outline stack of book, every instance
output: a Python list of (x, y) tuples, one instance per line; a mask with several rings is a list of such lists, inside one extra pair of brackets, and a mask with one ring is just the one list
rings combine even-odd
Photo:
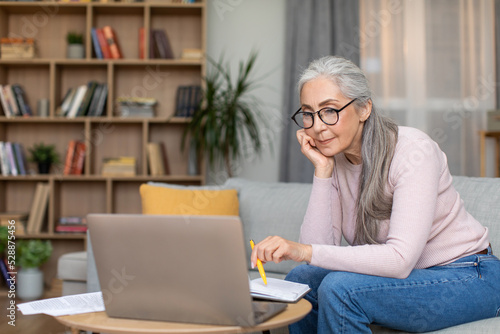
[(80, 217), (71, 216), (69, 217), (63, 217), (59, 218), (55, 228), (55, 232), (60, 233), (85, 233), (87, 230), (86, 218)]
[(62, 102), (57, 111), (58, 115), (73, 118), (80, 116), (102, 116), (105, 110), (108, 93), (108, 89), (107, 84), (102, 84), (95, 81), (90, 81), (85, 85), (69, 88)]
[(4, 60), (9, 59), (31, 59), (35, 57), (35, 43), (33, 38), (0, 38), (0, 59)]
[(165, 147), (163, 143), (153, 142), (147, 143), (147, 151), (148, 163), (150, 175), (155, 176), (170, 174), (169, 167)]
[(4, 114), (7, 118), (18, 116), (32, 116), (32, 110), (28, 102), (25, 91), (21, 86), (17, 84), (11, 85), (0, 85), (0, 104)]
[(42, 228), (43, 222), (48, 204), (50, 192), (50, 186), (48, 183), (38, 182), (36, 188), (26, 228), (29, 234), (36, 234), (41, 232)]
[(177, 90), (176, 101), (176, 105), (175, 116), (180, 117), (192, 117), (195, 111), (199, 109), (202, 97), (202, 92), (200, 86), (179, 86)]
[(124, 57), (118, 43), (118, 39), (116, 34), (114, 30), (109, 26), (105, 26), (102, 28), (92, 28), (91, 33), (94, 50), (96, 58), (101, 59), (120, 59)]
[(201, 49), (197, 49), (188, 48), (184, 49), (183, 48), (181, 58), (187, 60), (201, 60), (203, 57), (203, 52)]
[(1, 174), (4, 176), (12, 175), (14, 176), (27, 174), (27, 165), (24, 150), (22, 144), (15, 142), (4, 142), (0, 141), (0, 164)]
[(63, 172), (64, 175), (81, 175), (83, 171), (86, 148), (85, 144), (83, 142), (75, 140), (71, 140), (68, 144)]
[(153, 98), (140, 98), (118, 97), (117, 100), (118, 107), (117, 111), (117, 115), (121, 117), (130, 117), (149, 118), (154, 117), (154, 107), (158, 101)]
[(136, 157), (119, 157), (117, 158), (103, 158), (103, 164), (101, 174), (104, 176), (136, 176)]

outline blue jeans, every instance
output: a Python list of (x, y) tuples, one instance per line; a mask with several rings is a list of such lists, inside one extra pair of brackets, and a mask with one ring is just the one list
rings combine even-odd
[(312, 289), (305, 297), (313, 306), (312, 311), (302, 320), (290, 326), (290, 333), (371, 333), (368, 324), (374, 324), (393, 329), (414, 332), (427, 332), (500, 315), (500, 260), (492, 255), (490, 248), (488, 254), (467, 256), (447, 265), (415, 270), (405, 279), (399, 279), (328, 270), (310, 265), (301, 265), (293, 269), (287, 276), (286, 280), (308, 284)]

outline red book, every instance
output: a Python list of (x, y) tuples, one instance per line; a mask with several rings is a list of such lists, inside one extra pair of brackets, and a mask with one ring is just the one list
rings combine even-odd
[(139, 59), (145, 59), (145, 28), (143, 27), (142, 26), (139, 30)]
[(119, 59), (123, 57), (122, 56), (118, 43), (116, 35), (113, 29), (109, 26), (104, 26), (102, 29), (105, 38), (109, 47), (109, 50), (111, 54), (111, 58), (115, 59)]
[(68, 146), (66, 154), (65, 163), (63, 171), (63, 175), (67, 175), (71, 174), (71, 172), (76, 145), (76, 141), (75, 140), (71, 140), (68, 144)]
[(79, 233), (86, 232), (87, 230), (87, 226), (85, 225), (57, 225), (55, 229), (56, 232), (64, 232)]
[(102, 29), (97, 27), (96, 32), (98, 40), (103, 56), (104, 59), (110, 59), (112, 58), (109, 47)]
[(71, 174), (80, 175), (82, 174), (84, 162), (86, 145), (82, 142), (78, 142), (77, 141), (71, 170)]

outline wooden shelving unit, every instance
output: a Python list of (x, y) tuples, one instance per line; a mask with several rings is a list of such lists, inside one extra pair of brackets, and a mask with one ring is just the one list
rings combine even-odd
[[(54, 144), (63, 161), (69, 140), (85, 141), (87, 148), (83, 176), (62, 176), (62, 166), (53, 168), (50, 175), (0, 176), (0, 211), (29, 211), (37, 182), (48, 182), (51, 190), (47, 217), (41, 234), (24, 236), (24, 238), (47, 238), (71, 246), (69, 250), (83, 249), (85, 237), (54, 233), (55, 222), (62, 216), (83, 216), (90, 212), (111, 213), (141, 213), (139, 185), (150, 180), (182, 184), (205, 184), (205, 175), (188, 175), (188, 151), (181, 152), (180, 145), (187, 118), (174, 118), (176, 89), (181, 85), (200, 85), (205, 72), (205, 60), (184, 60), (180, 58), (183, 48), (196, 48), (206, 52), (206, 2), (199, 0), (192, 4), (171, 3), (167, 1), (132, 3), (118, 3), (0, 2), (0, 37), (30, 37), (35, 39), (37, 58), (30, 60), (0, 60), (0, 84), (21, 84), (34, 111), (38, 100), (44, 98), (50, 101), (49, 117), (11, 118), (0, 116), (0, 141), (21, 142), (25, 149), (42, 141), (47, 144)], [(56, 109), (69, 88), (84, 84), (91, 80), (107, 83), (109, 91), (105, 113), (102, 117), (79, 117), (72, 119), (56, 116)], [(158, 101), (155, 118), (120, 118), (116, 116), (114, 102), (118, 96), (154, 97)], [(163, 29), (167, 32), (174, 54), (174, 59), (149, 59), (149, 37), (145, 42), (146, 58), (139, 60), (139, 30), (143, 26), (147, 32), (151, 29)], [(114, 27), (124, 59), (96, 59), (92, 49), (91, 28), (106, 25)], [(103, 157), (134, 156), (137, 160), (137, 177), (105, 177), (100, 175)], [(165, 143), (170, 169), (169, 176), (148, 176), (146, 145), (152, 141)], [(80, 60), (66, 59), (66, 34), (70, 31), (85, 32), (86, 58)]]

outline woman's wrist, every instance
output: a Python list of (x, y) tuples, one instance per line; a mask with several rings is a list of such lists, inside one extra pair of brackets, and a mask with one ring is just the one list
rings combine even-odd
[(330, 178), (332, 175), (333, 171), (333, 167), (317, 167), (316, 166), (314, 175), (319, 178)]

